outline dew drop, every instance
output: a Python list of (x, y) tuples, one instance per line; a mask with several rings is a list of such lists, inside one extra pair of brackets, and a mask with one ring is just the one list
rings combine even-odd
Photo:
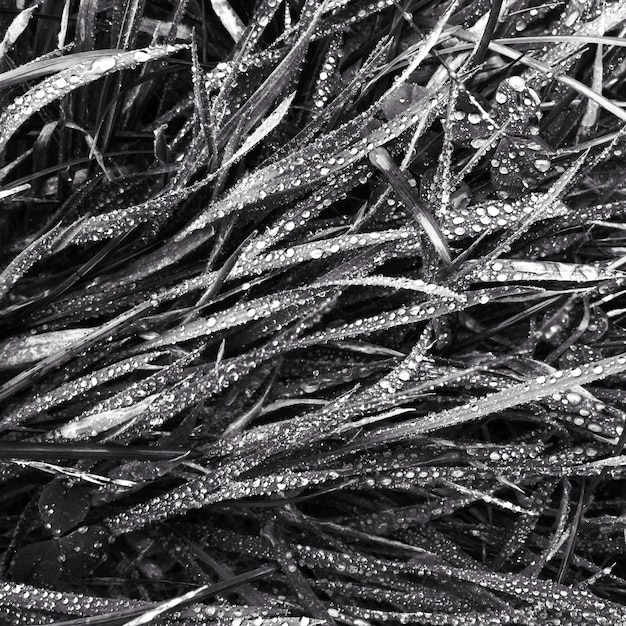
[(545, 173), (546, 172), (550, 169), (551, 165), (551, 161), (547, 159), (538, 159), (533, 162), (533, 164), (534, 168), (538, 171)]
[(114, 68), (116, 64), (116, 59), (112, 56), (104, 56), (92, 62), (91, 66), (91, 70), (98, 73), (103, 73), (110, 70)]
[(411, 373), (407, 370), (400, 370), (398, 373), (398, 378), (403, 381), (409, 381), (411, 378)]
[(566, 395), (566, 399), (569, 404), (572, 405), (577, 405), (581, 403), (582, 402), (582, 398), (580, 394), (575, 392), (568, 392)]
[(508, 81), (511, 88), (518, 92), (522, 92), (526, 88), (526, 84), (524, 79), (519, 76), (512, 76)]

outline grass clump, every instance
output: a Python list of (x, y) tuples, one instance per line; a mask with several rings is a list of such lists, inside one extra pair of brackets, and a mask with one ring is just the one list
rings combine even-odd
[(625, 3), (457, 2), (331, 0), (18, 2), (2, 11), (0, 94), (0, 456), (1, 624), (327, 624), (521, 625), (626, 624), (623, 495), (626, 352), (624, 348), (624, 157)]

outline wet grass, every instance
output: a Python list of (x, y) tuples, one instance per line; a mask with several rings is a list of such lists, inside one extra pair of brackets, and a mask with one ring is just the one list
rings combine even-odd
[(0, 12), (0, 404), (0, 624), (284, 624), (565, 625), (626, 623), (624, 539), (625, 291), (624, 99), (626, 3), (456, 2), (333, 0), (257, 1), (71, 0), (17, 4)]

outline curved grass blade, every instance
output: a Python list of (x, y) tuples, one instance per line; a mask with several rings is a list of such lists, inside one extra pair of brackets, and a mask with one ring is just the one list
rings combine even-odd
[[(391, 427), (371, 436), (372, 441), (382, 442), (401, 441), (402, 439), (477, 420), (482, 417), (503, 411), (509, 408), (538, 400), (558, 392), (563, 392), (573, 387), (590, 383), (626, 371), (626, 355), (622, 354), (615, 357), (608, 358), (593, 364), (586, 364), (566, 371), (557, 371), (551, 376), (540, 376), (531, 381), (525, 382), (481, 398), (473, 398), (466, 404), (438, 413), (433, 413), (413, 422)], [(623, 430), (622, 426), (603, 427), (591, 421), (586, 426), (589, 431), (617, 441), (617, 437)]]
[(99, 53), (93, 60), (83, 61), (67, 69), (62, 70), (53, 76), (44, 80), (21, 96), (14, 99), (0, 115), (0, 152), (4, 150), (9, 140), (20, 126), (34, 114), (45, 106), (81, 87), (112, 73), (172, 55), (186, 47), (182, 45), (164, 45), (124, 52), (115, 52), (108, 54)]
[(406, 177), (392, 159), (387, 151), (380, 146), (369, 153), (370, 161), (383, 173), (406, 208), (410, 210), (428, 237), (441, 259), (449, 266), (452, 262), (450, 252), (445, 239), (438, 224), (428, 210), (422, 206)]
[(110, 321), (66, 346), (62, 349), (39, 361), (36, 365), (14, 377), (0, 386), (0, 401), (4, 400), (30, 384), (42, 375), (68, 361), (76, 355), (112, 335), (116, 330), (126, 326), (129, 321), (135, 319), (151, 307), (150, 303), (144, 303)]

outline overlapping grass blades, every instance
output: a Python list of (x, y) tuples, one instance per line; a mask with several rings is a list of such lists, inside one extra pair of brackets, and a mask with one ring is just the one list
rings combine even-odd
[(454, 2), (315, 0), (159, 0), (22, 2), (0, 15), (0, 459), (1, 547), (0, 622), (10, 624), (216, 624), (275, 626), (407, 624), (626, 624), (626, 571), (623, 514), (626, 304), (623, 94), (626, 3)]

